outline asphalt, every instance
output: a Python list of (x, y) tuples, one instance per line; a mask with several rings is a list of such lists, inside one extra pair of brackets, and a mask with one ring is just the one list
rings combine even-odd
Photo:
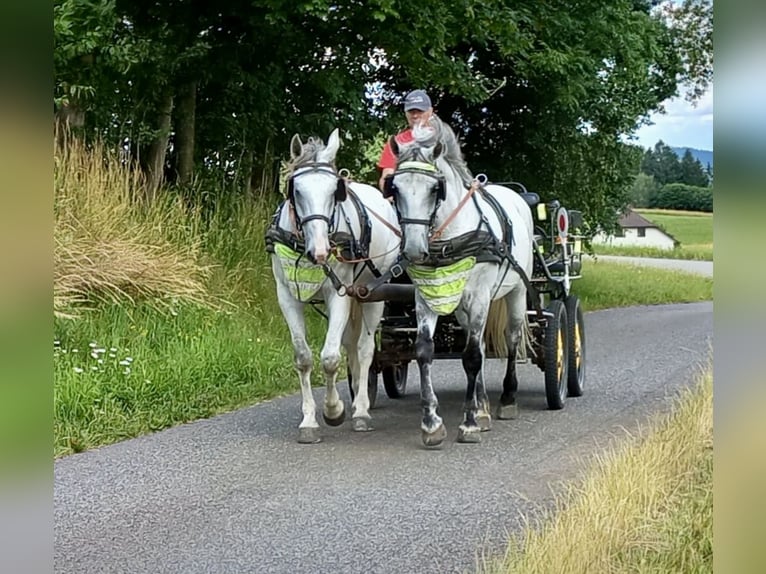
[[(518, 530), (523, 520), (547, 509), (564, 482), (581, 476), (593, 456), (670, 406), (678, 392), (690, 384), (712, 354), (713, 304), (702, 303), (619, 309), (586, 313), (587, 382), (584, 397), (569, 399), (563, 411), (547, 411), (542, 373), (534, 366), (520, 365), (519, 419), (496, 422), (478, 446), (454, 443), (460, 419), (464, 384), (459, 361), (440, 361), (434, 364), (436, 387), (449, 435), (442, 449), (427, 450), (420, 444), (416, 369), (410, 369), (408, 396), (397, 401), (386, 398), (381, 386), (371, 433), (354, 433), (348, 423), (336, 428), (322, 426), (323, 443), (303, 446), (296, 443), (300, 411), (300, 396), (292, 395), (216, 417), (57, 460), (54, 469), (54, 571), (60, 573), (378, 573), (443, 573), (473, 571), (479, 553), (500, 551), (508, 533)], [(490, 360), (486, 369), (492, 401), (497, 401), (504, 367), (500, 360)], [(342, 396), (348, 401), (345, 382), (340, 384)]]

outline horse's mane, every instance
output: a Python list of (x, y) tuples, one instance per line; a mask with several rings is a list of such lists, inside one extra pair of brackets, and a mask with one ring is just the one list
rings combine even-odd
[[(449, 125), (442, 121), (437, 115), (433, 114), (426, 126), (416, 125), (413, 129), (413, 137), (417, 148), (432, 148), (438, 143), (442, 143), (442, 151), (441, 156), (456, 173), (465, 186), (469, 186), (474, 179), (464, 159), (460, 145), (454, 132)], [(414, 149), (413, 154), (418, 153)]]
[(307, 163), (317, 161), (317, 156), (326, 146), (321, 138), (312, 136), (308, 137), (307, 141), (302, 143), (302, 147), (300, 155), (292, 159), (287, 164), (287, 169), (289, 173)]

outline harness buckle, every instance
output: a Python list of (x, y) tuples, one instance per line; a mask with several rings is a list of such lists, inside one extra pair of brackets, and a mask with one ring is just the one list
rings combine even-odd
[(404, 268), (398, 263), (395, 263), (390, 269), (390, 270), (392, 277), (397, 278), (401, 276), (404, 272)]

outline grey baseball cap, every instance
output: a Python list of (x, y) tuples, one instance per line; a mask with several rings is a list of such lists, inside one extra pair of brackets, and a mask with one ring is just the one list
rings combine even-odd
[(417, 89), (410, 92), (404, 99), (404, 111), (417, 110), (425, 111), (432, 107), (431, 100), (425, 91)]

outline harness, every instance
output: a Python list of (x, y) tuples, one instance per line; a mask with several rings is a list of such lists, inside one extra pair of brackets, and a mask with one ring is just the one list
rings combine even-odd
[[(357, 261), (364, 264), (355, 274), (355, 281), (366, 266), (377, 279), (381, 274), (369, 257), (369, 249), (372, 232), (372, 224), (366, 208), (357, 195), (347, 186), (344, 190), (345, 197), (351, 201), (360, 224), (361, 234), (359, 238), (354, 235), (350, 217), (343, 205), (339, 200), (337, 190), (335, 207), (331, 218), (318, 214), (309, 215), (301, 220), (303, 224), (312, 219), (322, 219), (328, 222), (328, 235), (332, 253), (338, 262)], [(282, 244), (299, 255), (295, 260), (296, 272), (299, 265), (307, 265), (300, 260), (305, 256), (305, 243), (301, 231), (302, 225), (296, 216), (297, 233), (286, 230), (279, 226), (280, 215), (286, 206), (295, 212), (292, 176), (288, 184), (288, 197), (280, 203), (265, 234), (265, 250), (271, 254), (275, 254), (275, 244)], [(340, 295), (344, 295), (346, 289), (328, 262), (320, 267), (325, 275), (331, 282)], [(337, 231), (337, 222), (339, 217), (343, 218), (349, 231)], [(329, 164), (317, 164), (308, 164), (306, 167), (325, 170)], [(339, 176), (339, 182), (346, 184)]]
[[(498, 285), (498, 290), (511, 267), (520, 276), (530, 295), (535, 292), (530, 279), (512, 255), (512, 247), (514, 243), (513, 228), (506, 211), (493, 195), (488, 192), (484, 185), (487, 181), (487, 177), (479, 174), (455, 210), (438, 230), (434, 231), (428, 247), (429, 254), (425, 261), (418, 266), (437, 268), (453, 265), (467, 258), (475, 258), (475, 262), (508, 263), (505, 273)], [(446, 193), (444, 177), (432, 163), (419, 161), (407, 161), (401, 163), (396, 172), (424, 174), (436, 180), (435, 189), (437, 196), (437, 202), (429, 220), (419, 219), (400, 218), (401, 223), (425, 225), (432, 229), (437, 210)], [(445, 240), (437, 239), (458, 211), (465, 205), (469, 198), (473, 200), (474, 205), (480, 216), (480, 222), (476, 229), (456, 237)], [(478, 192), (489, 205), (503, 226), (502, 237), (498, 237), (493, 231), (485, 214), (482, 210), (474, 191)], [(387, 178), (384, 194), (393, 196), (396, 192), (392, 175)], [(543, 311), (537, 297), (530, 297), (538, 317), (542, 317)], [(370, 291), (381, 282), (382, 277), (370, 285)], [(403, 261), (401, 267), (406, 268), (408, 263)]]

